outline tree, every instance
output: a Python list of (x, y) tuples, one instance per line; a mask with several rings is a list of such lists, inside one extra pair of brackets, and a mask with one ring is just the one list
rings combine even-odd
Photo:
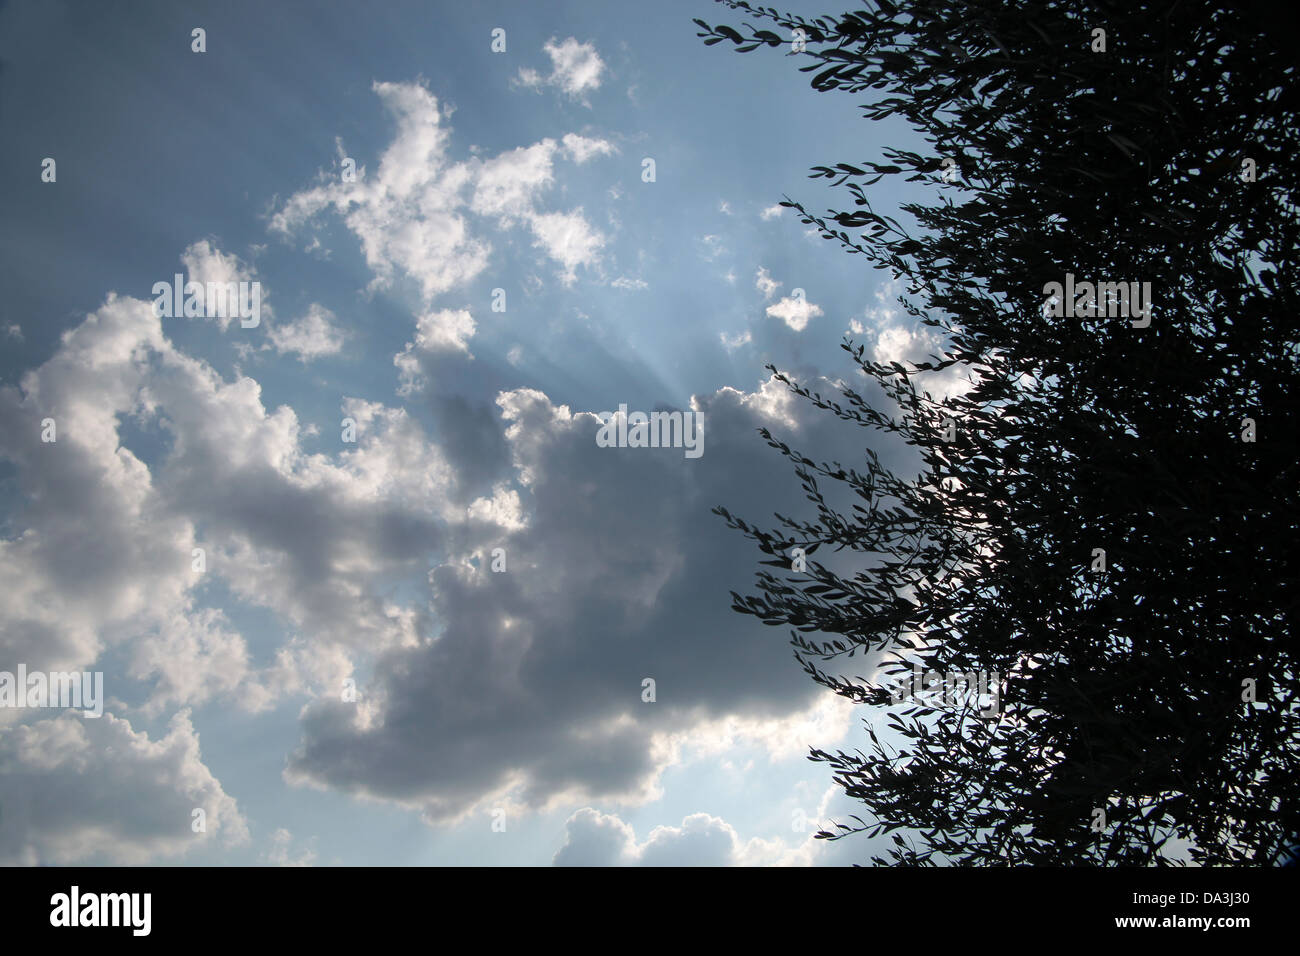
[[(1286, 37), (1269, 35), (1265, 8), (1184, 0), (1056, 1), (1025, 8), (994, 2), (877, 0), (870, 9), (810, 20), (736, 1), (726, 4), (761, 25), (700, 25), (704, 43), (791, 49), (818, 90), (869, 94), (865, 118), (903, 117), (934, 152), (901, 151), (812, 170), (852, 197), (851, 210), (817, 215), (791, 199), (783, 202), (845, 249), (906, 282), (902, 306), (944, 342), (928, 362), (878, 364), (861, 344), (843, 343), (872, 387), (824, 397), (769, 367), (794, 393), (846, 421), (914, 447), (917, 473), (894, 473), (869, 446), (862, 467), (814, 461), (764, 430), (763, 437), (792, 463), (816, 512), (767, 530), (715, 508), (768, 556), (753, 596), (732, 595), (735, 610), (789, 629), (796, 657), (816, 682), (879, 710), (898, 703), (885, 684), (916, 663), (939, 673), (990, 672), (1003, 680), (999, 714), (983, 717), (975, 700), (911, 700), (886, 718), (903, 744), (887, 744), (868, 720), (869, 752), (811, 752), (874, 817), (821, 837), (897, 831), (885, 863), (1270, 864), (1300, 834), (1297, 675), (1297, 188), (1300, 97)], [(904, 204), (910, 227), (873, 211), (869, 189), (894, 176), (935, 185), (935, 202)], [(937, 372), (965, 374), (969, 390), (935, 396), (926, 389)], [(881, 682), (835, 672), (858, 655), (883, 666)], [(840, 555), (793, 570), (794, 548)], [(845, 491), (859, 502), (843, 514), (827, 502)]]

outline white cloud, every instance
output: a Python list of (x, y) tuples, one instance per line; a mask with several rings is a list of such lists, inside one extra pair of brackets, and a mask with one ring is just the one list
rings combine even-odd
[[(186, 282), (229, 284), (256, 280), (256, 271), (233, 254), (224, 254), (206, 239), (191, 244), (182, 254), (181, 260), (187, 270)], [(213, 317), (224, 332), (236, 316), (234, 309), (225, 309), (224, 314)], [(274, 315), (266, 300), (266, 291), (264, 287), (261, 291), (260, 310), (262, 316)]]
[(566, 843), (556, 852), (553, 863), (558, 866), (583, 866), (602, 867), (629, 865), (636, 857), (636, 838), (634, 829), (615, 815), (601, 813), (588, 806), (573, 813), (566, 822)]
[[(880, 363), (898, 362), (905, 365), (932, 360), (932, 356), (941, 354), (943, 346), (942, 338), (936, 331), (903, 314), (896, 306), (900, 283), (892, 280), (882, 284), (874, 294), (876, 305), (867, 309), (865, 315), (871, 326), (851, 320), (849, 332), (860, 336), (874, 334), (871, 358)], [(937, 373), (923, 373), (924, 388), (937, 397), (961, 396), (974, 387), (968, 375), (959, 364)]]
[(566, 840), (553, 859), (554, 866), (619, 866), (672, 867), (695, 866), (708, 867), (761, 865), (788, 862), (785, 858), (793, 855), (780, 840), (741, 839), (734, 828), (724, 820), (705, 813), (690, 814), (683, 819), (680, 826), (656, 826), (643, 842), (638, 842), (633, 828), (616, 816), (587, 807), (574, 812), (566, 822)]
[[(146, 466), (119, 441), (119, 417), (147, 413), (146, 364), (150, 355), (165, 348), (160, 322), (149, 303), (112, 295), (79, 326), (65, 333), (55, 354), (41, 366), (24, 373), (20, 387), (0, 386), (0, 454), (16, 467), (19, 491), (10, 520), (17, 534), (0, 542), (0, 650), (6, 660), (25, 661), (30, 669), (78, 670), (92, 662), (107, 645), (125, 640), (134, 631), (164, 626), (185, 609), (191, 585), (190, 550), (195, 544), (193, 525), (162, 506)], [(54, 419), (56, 442), (41, 443), (42, 420)]]
[[(156, 741), (109, 712), (94, 720), (69, 713), (9, 729), (0, 735), (0, 765), (5, 771), (4, 825), (0, 829), (0, 863), (25, 866), (112, 863), (118, 865), (141, 865), (162, 857), (174, 857), (218, 838), (229, 846), (248, 841), (247, 825), (237, 806), (201, 760), (198, 739), (186, 710), (173, 716), (166, 735)], [(194, 833), (192, 810), (204, 809), (206, 831)]]
[[(594, 441), (599, 419), (527, 388), (498, 391), (496, 419), (464, 402), (433, 406), (439, 443), (432, 442), (415, 415), (377, 402), (345, 397), (337, 414), (356, 423), (356, 443), (345, 443), (327, 418), (308, 452), (296, 411), (264, 405), (261, 383), (242, 374), (229, 378), (168, 342), (148, 302), (110, 296), (21, 385), (0, 388), (0, 444), (23, 492), (0, 563), (0, 644), (7, 658), (54, 670), (49, 661), (88, 663), (118, 645), (131, 677), (147, 686), (146, 710), (221, 700), (254, 710), (303, 695), (301, 746), (290, 756), (287, 779), (419, 808), (431, 822), (454, 819), (504, 794), (527, 811), (576, 800), (645, 801), (693, 727), (769, 742), (784, 738), (772, 722), (801, 720), (824, 692), (791, 665), (782, 643), (755, 648), (752, 625), (715, 600), (719, 589), (749, 587), (754, 553), (742, 536), (700, 535), (694, 512), (680, 502), (725, 501), (738, 513), (757, 514), (799, 491), (796, 477), (773, 464), (758, 425), (795, 430), (827, 456), (855, 454), (855, 437), (769, 379), (753, 392), (724, 389), (691, 400), (707, 423), (706, 455), (694, 462), (672, 450), (602, 449)], [(206, 549), (206, 574), (246, 606), (268, 609), (280, 625), (279, 644), (254, 660), (237, 629), (219, 612), (202, 606), (190, 550), (197, 545)], [(411, 354), (468, 337), (469, 314), (443, 309), (419, 322)], [(126, 415), (167, 436), (148, 465), (123, 446)], [(649, 667), (660, 685), (655, 722), (644, 722), (639, 683), (626, 678)], [(367, 679), (361, 704), (341, 702), (337, 688), (365, 658)], [(498, 575), (468, 560), (505, 547), (509, 571)], [(59, 421), (58, 443), (40, 443), (40, 420), (53, 413)]]
[(756, 287), (763, 295), (765, 299), (770, 299), (782, 283), (773, 279), (764, 267), (760, 267), (757, 271), (756, 278)]
[(726, 332), (720, 333), (720, 340), (725, 349), (732, 351), (752, 341), (752, 337), (750, 332), (747, 330), (730, 337)]
[(585, 137), (574, 133), (568, 133), (563, 136), (561, 142), (566, 153), (572, 158), (575, 163), (582, 164), (599, 155), (607, 155), (617, 152), (616, 146), (605, 140)]
[(821, 308), (802, 297), (784, 297), (776, 303), (766, 308), (766, 315), (781, 319), (790, 328), (795, 331), (802, 331), (807, 325), (810, 319), (824, 314)]
[(472, 337), (476, 330), (476, 325), (468, 310), (458, 310), (444, 309), (421, 316), (417, 323), (415, 346), (426, 351), (456, 351), (468, 353), (468, 339)]
[(548, 77), (543, 77), (537, 70), (522, 68), (518, 76), (518, 82), (529, 87), (548, 85), (556, 86), (573, 99), (579, 99), (600, 86), (604, 64), (592, 43), (579, 43), (573, 36), (557, 43), (553, 37), (542, 47), (552, 61), (552, 71)]
[(618, 277), (611, 282), (612, 287), (625, 290), (643, 290), (648, 288), (648, 283), (643, 280), (638, 278)]
[(203, 609), (175, 615), (163, 626), (142, 635), (132, 644), (129, 674), (133, 679), (156, 682), (153, 692), (143, 711), (152, 716), (169, 706), (177, 704), (201, 705), (219, 697), (236, 698), (242, 688), (258, 696), (245, 702), (247, 709), (257, 709), (269, 703), (265, 694), (255, 691), (247, 646), (243, 638), (230, 628), (223, 613), (213, 609)]
[(448, 152), (450, 136), (435, 97), (420, 84), (376, 83), (373, 88), (397, 121), (397, 133), (383, 154), (377, 174), (353, 183), (329, 182), (292, 195), (271, 217), (271, 230), (287, 236), (310, 225), (325, 210), (334, 209), (360, 239), (364, 256), (375, 277), (372, 287), (390, 286), (400, 272), (415, 280), (426, 308), (439, 295), (469, 283), (486, 269), (493, 248), (487, 239), (474, 235), (467, 212), (489, 219), (502, 231), (513, 232), (521, 220), (528, 224), (542, 250), (563, 266), (562, 280), (572, 283), (576, 266), (597, 263), (604, 240), (583, 218), (582, 211), (544, 212), (536, 207), (543, 194), (555, 184), (553, 163), (558, 153), (580, 162), (613, 148), (607, 142), (566, 133), (563, 149), (549, 138), (484, 159), (451, 162)]
[(372, 88), (397, 121), (397, 134), (383, 154), (377, 174), (353, 183), (331, 182), (292, 195), (271, 218), (271, 229), (288, 235), (306, 225), (327, 208), (335, 209), (361, 241), (363, 254), (375, 275), (374, 286), (390, 284), (398, 268), (416, 280), (426, 301), (476, 277), (486, 266), (491, 245), (470, 235), (467, 221), (459, 211), (464, 205), (463, 192), (470, 182), (472, 170), (468, 164), (450, 164), (446, 155), (450, 133), (443, 124), (437, 99), (422, 85), (376, 82)]
[(268, 333), (271, 343), (278, 352), (285, 354), (296, 354), (303, 363), (325, 355), (336, 354), (342, 350), (344, 339), (342, 331), (337, 327), (335, 315), (328, 309), (314, 302), (309, 308), (307, 315), (296, 321), (283, 326), (272, 326)]
[(760, 214), (761, 218), (765, 221), (780, 217), (784, 211), (784, 207), (778, 204), (774, 204), (761, 210)]
[(292, 854), (291, 849), (293, 838), (291, 832), (284, 828), (277, 828), (270, 837), (270, 845), (262, 858), (270, 865), (282, 867), (306, 867), (314, 865), (317, 855), (315, 850), (309, 846), (305, 848), (296, 856)]
[(545, 139), (533, 145), (505, 152), (481, 164), (475, 177), (472, 209), (479, 214), (499, 217), (507, 224), (530, 212), (537, 194), (553, 182), (552, 159), (556, 151), (555, 140)]
[(581, 265), (590, 266), (599, 261), (601, 249), (605, 242), (605, 237), (588, 224), (581, 208), (567, 213), (558, 212), (534, 215), (530, 221), (536, 239), (535, 245), (545, 249), (549, 256), (565, 267), (560, 277), (564, 283), (571, 284), (576, 278), (576, 268)]
[(474, 358), (469, 349), (469, 341), (476, 332), (476, 324), (468, 310), (443, 309), (427, 313), (418, 318), (415, 341), (406, 343), (403, 351), (394, 356), (394, 364), (399, 370), (398, 396), (406, 397), (427, 387), (429, 376), (424, 363), (428, 357), (438, 355), (458, 355), (468, 359)]
[[(240, 375), (228, 383), (207, 364), (179, 352), (165, 339), (149, 302), (112, 296), (80, 326), (66, 333), (55, 355), (15, 386), (0, 387), (0, 447), (15, 471), (20, 494), (10, 519), (17, 533), (0, 541), (0, 652), (35, 669), (85, 670), (106, 648), (123, 644), (130, 677), (151, 684), (146, 709), (224, 698), (256, 711), (284, 695), (336, 684), (351, 669), (345, 650), (400, 645), (414, 640), (421, 623), (420, 608), (395, 603), (385, 594), (403, 574), (423, 579), (443, 520), (463, 520), (469, 494), (411, 416), (374, 403), (345, 400), (341, 412), (357, 422), (357, 442), (327, 454), (308, 454), (301, 448), (298, 418), (290, 408), (265, 409), (257, 381)], [(239, 600), (273, 610), (285, 624), (286, 641), (264, 667), (253, 666), (243, 639), (219, 613), (195, 606), (204, 574), (223, 581)], [(168, 436), (158, 461), (148, 466), (122, 444), (121, 420), (129, 417)], [(56, 419), (57, 442), (41, 443), (41, 422), (46, 416)], [(192, 550), (204, 548), (206, 570), (193, 569)]]

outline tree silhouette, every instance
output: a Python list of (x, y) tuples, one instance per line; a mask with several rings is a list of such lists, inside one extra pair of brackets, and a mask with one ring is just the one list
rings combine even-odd
[[(798, 52), (816, 90), (867, 94), (866, 119), (904, 118), (933, 150), (928, 156), (900, 149), (812, 170), (848, 192), (852, 208), (819, 216), (787, 198), (808, 225), (906, 284), (902, 307), (943, 342), (928, 362), (879, 364), (861, 344), (844, 344), (871, 387), (824, 397), (770, 367), (793, 392), (846, 422), (901, 439), (916, 450), (916, 473), (896, 475), (869, 446), (862, 467), (815, 461), (764, 431), (763, 437), (791, 462), (817, 514), (763, 530), (719, 507), (715, 511), (767, 554), (754, 597), (733, 594), (734, 609), (790, 630), (796, 657), (815, 680), (854, 701), (885, 709), (900, 745), (884, 741), (868, 721), (869, 752), (811, 752), (873, 816), (820, 837), (898, 831), (884, 863), (1270, 864), (1300, 833), (1297, 799), (1297, 300), (1295, 282), (1298, 97), (1287, 37), (1269, 34), (1267, 8), (1181, 0), (1053, 1), (1027, 8), (998, 2), (878, 1), (870, 9), (810, 20), (735, 1), (740, 29), (698, 21), (705, 43)], [(986, 671), (1003, 680), (999, 714), (984, 716), (975, 700), (910, 699), (900, 711), (886, 686), (915, 662), (940, 673)], [(909, 227), (872, 210), (871, 187), (895, 177), (935, 185), (935, 201), (903, 205)], [(879, 682), (838, 672), (858, 655), (883, 668)], [(931, 395), (936, 373), (967, 379), (967, 389)], [(830, 561), (791, 562), (792, 548), (843, 552)], [(1149, 311), (1133, 295), (1150, 282)], [(847, 491), (852, 510), (830, 505)]]

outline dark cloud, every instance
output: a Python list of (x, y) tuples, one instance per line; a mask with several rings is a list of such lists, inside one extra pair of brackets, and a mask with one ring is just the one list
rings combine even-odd
[[(857, 461), (856, 434), (770, 384), (752, 395), (725, 389), (706, 399), (705, 455), (689, 461), (679, 449), (598, 448), (596, 416), (555, 407), (542, 393), (525, 389), (501, 395), (501, 404), (527, 526), (482, 540), (479, 567), (451, 560), (432, 573), (437, 638), (387, 652), (378, 660), (365, 707), (318, 700), (304, 713), (302, 745), (290, 760), (290, 777), (419, 805), (432, 820), (453, 817), (504, 790), (531, 808), (568, 793), (600, 798), (644, 793), (661, 765), (656, 740), (723, 714), (754, 718), (789, 717), (808, 709), (823, 692), (793, 662), (784, 635), (731, 612), (727, 590), (747, 588), (756, 563), (751, 543), (727, 531), (709, 509), (719, 502), (759, 520), (800, 493), (788, 466), (755, 432), (766, 424), (826, 456)], [(508, 572), (491, 573), (487, 553), (492, 546), (506, 549)], [(641, 701), (642, 678), (656, 680), (656, 703)]]

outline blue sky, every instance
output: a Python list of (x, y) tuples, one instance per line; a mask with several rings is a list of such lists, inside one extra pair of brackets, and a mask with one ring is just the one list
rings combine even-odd
[[(901, 129), (860, 120), (853, 99), (811, 92), (797, 58), (703, 47), (691, 18), (735, 22), (711, 3), (94, 4), (8, 2), (0, 10), (0, 482), (1, 670), (103, 670), (109, 704), (99, 721), (53, 711), (0, 711), (0, 861), (540, 865), (574, 863), (839, 864), (869, 857), (867, 841), (812, 842), (811, 832), (853, 811), (806, 748), (860, 745), (852, 713), (802, 674), (780, 632), (730, 612), (728, 590), (747, 590), (758, 555), (709, 511), (717, 503), (760, 522), (803, 501), (786, 463), (755, 434), (766, 425), (817, 456), (859, 462), (863, 438), (788, 397), (763, 368), (769, 361), (825, 388), (855, 373), (838, 345), (847, 331), (883, 358), (922, 358), (934, 345), (899, 313), (888, 278), (817, 236), (776, 205), (787, 194), (819, 210), (841, 199), (806, 173), (815, 164), (879, 159), (885, 146), (918, 147)], [(620, 406), (693, 410), (706, 422), (703, 457), (689, 461), (676, 449), (596, 448), (597, 413)], [(259, 281), (263, 305), (259, 324), (154, 315), (152, 287), (179, 272), (199, 281)], [(504, 574), (486, 569), (495, 547), (508, 556)], [(57, 441), (39, 440), (44, 419), (57, 422)], [(356, 681), (358, 701), (340, 699), (343, 680)], [(641, 700), (643, 678), (656, 680), (656, 701)], [(357, 441), (342, 440), (342, 419), (357, 422)], [(206, 52), (192, 51), (192, 29), (205, 30)], [(878, 196), (882, 214), (906, 197)]]

